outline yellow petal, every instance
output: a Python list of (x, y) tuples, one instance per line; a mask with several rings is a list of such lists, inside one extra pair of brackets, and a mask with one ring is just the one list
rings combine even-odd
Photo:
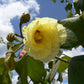
[(29, 27), (24, 27), (23, 29), (23, 33), (25, 37), (24, 40), (25, 47), (24, 48), (30, 56), (34, 57), (36, 59), (40, 60), (44, 62), (50, 61), (50, 60), (55, 58), (55, 57), (59, 52), (60, 46), (65, 43), (66, 38), (67, 34), (66, 36), (65, 26), (64, 28), (61, 24), (58, 24), (56, 19), (46, 17), (44, 18), (35, 18), (37, 19), (33, 21), (27, 26)]

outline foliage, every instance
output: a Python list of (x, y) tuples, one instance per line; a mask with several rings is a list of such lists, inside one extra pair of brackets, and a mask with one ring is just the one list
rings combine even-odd
[(84, 63), (83, 65), (84, 61), (84, 55), (80, 55), (82, 56), (77, 56), (72, 58), (70, 62), (69, 66), (68, 70), (69, 68), (68, 73), (68, 74), (69, 82), (68, 80), (69, 84), (84, 84)]
[[(48, 62), (48, 68), (45, 68), (45, 63), (42, 62), (33, 58), (27, 54), (25, 54), (20, 58), (17, 57), (20, 56), (16, 53), (19, 53), (21, 49), (22, 50), (24, 46), (23, 42), (23, 38), (24, 38), (22, 34), (21, 29), (22, 24), (28, 22), (30, 19), (30, 15), (28, 14), (23, 14), (20, 20), (20, 25), (19, 23), (21, 36), (15, 33), (13, 33), (13, 36), (9, 35), (8, 34), (7, 40), (8, 38), (7, 48), (8, 50), (5, 57), (1, 58), (0, 59), (0, 84), (12, 84), (11, 78), (12, 80), (13, 72), (11, 70), (15, 70), (18, 74), (19, 75), (17, 84), (29, 84), (31, 80), (34, 84), (51, 84), (51, 83), (54, 79), (55, 76), (58, 72), (58, 77), (56, 81), (58, 81), (62, 82), (63, 80), (62, 72), (63, 73), (68, 67), (68, 83), (71, 84), (83, 84), (84, 82), (83, 78), (84, 74), (84, 55), (80, 56), (78, 56), (71, 58), (70, 57), (63, 54), (63, 52), (58, 53), (58, 54), (54, 60)], [(68, 50), (73, 48), (74, 47), (76, 48), (77, 46), (82, 45), (84, 48), (84, 12), (83, 14), (84, 8), (84, 0), (73, 0), (73, 3), (69, 1), (72, 1), (70, 0), (62, 0), (59, 2), (63, 3), (67, 3), (66, 7), (65, 5), (65, 10), (68, 12), (67, 17), (66, 19), (59, 20), (58, 23), (62, 24), (65, 28), (66, 26), (67, 35), (67, 39), (64, 45), (61, 46), (61, 49), (65, 49)], [(76, 13), (74, 14), (79, 14), (79, 16), (76, 16), (76, 18), (72, 12), (72, 8), (73, 9), (75, 9)], [(2, 43), (6, 44), (3, 39), (4, 38), (0, 37), (0, 43)], [(55, 3), (56, 3), (56, 0), (51, 0)], [(80, 9), (82, 13), (80, 14)], [(73, 8), (73, 4), (74, 4), (74, 8)], [(12, 40), (9, 38), (13, 38)], [(30, 81), (28, 80), (29, 78), (30, 80)], [(62, 57), (60, 56), (63, 55)], [(18, 60), (15, 60), (16, 59)], [(12, 69), (11, 68), (12, 66)]]
[(56, 3), (56, 0), (51, 0), (55, 3)]
[[(84, 30), (83, 25), (84, 27), (84, 14), (81, 15), (77, 17), (69, 18), (62, 20), (59, 21), (59, 23), (63, 24), (65, 27), (71, 30), (72, 30), (76, 37), (78, 41), (75, 43), (74, 41), (73, 44), (71, 45), (72, 47), (70, 48), (75, 47), (76, 47), (80, 45), (84, 46), (84, 37), (83, 39)], [(68, 45), (65, 46), (68, 47)], [(81, 28), (80, 26), (81, 24)], [(73, 40), (73, 37), (72, 38)], [(70, 39), (71, 39), (71, 38), (70, 37)]]

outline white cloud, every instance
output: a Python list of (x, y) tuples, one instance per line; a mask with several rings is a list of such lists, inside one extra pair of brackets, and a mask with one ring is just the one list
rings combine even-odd
[(9, 3), (17, 1), (15, 0), (1, 0), (1, 2), (6, 4)]
[[(16, 84), (18, 81), (18, 75), (14, 75), (12, 79), (12, 84)], [(31, 82), (28, 84), (33, 84), (33, 83), (28, 76), (27, 80), (28, 78), (28, 82)], [(16, 72), (15, 71), (15, 73), (16, 73)]]
[[(80, 46), (76, 48), (72, 48), (72, 50), (63, 51), (64, 54), (69, 56), (72, 57), (79, 55), (84, 55), (84, 51), (83, 50), (84, 48), (81, 46)], [(65, 72), (62, 73), (63, 81), (61, 84), (69, 84), (67, 82), (68, 80), (68, 69), (66, 69)], [(55, 75), (55, 80), (53, 80), (52, 84), (60, 84), (60, 82), (58, 81), (56, 81), (58, 77), (58, 74)], [(45, 67), (46, 68), (48, 68), (48, 64), (46, 62)], [(66, 82), (66, 83), (64, 82), (65, 80)], [(61, 55), (61, 57), (62, 57), (62, 56)]]
[(71, 52), (70, 50), (69, 50), (62, 52), (65, 54), (71, 57), (79, 55), (84, 55), (83, 47), (81, 46), (80, 46), (76, 48), (72, 48)]
[[(1, 0), (3, 4), (0, 4), (0, 36), (3, 37), (3, 38), (6, 42), (6, 37), (8, 33), (13, 32), (14, 32), (14, 30), (13, 26), (10, 21), (12, 19), (17, 16), (18, 16), (18, 18), (24, 13), (30, 13), (31, 14), (31, 18), (35, 17), (38, 13), (39, 15), (39, 9), (40, 9), (39, 5), (36, 0), (17, 0), (19, 1), (15, 0)], [(2, 56), (3, 52), (0, 51), (1, 53), (0, 54), (0, 58)], [(2, 48), (1, 44), (0, 46), (0, 50)], [(7, 48), (5, 46), (2, 47)], [(3, 51), (5, 51), (4, 49)]]
[(7, 49), (6, 47), (8, 47), (4, 44), (0, 43), (0, 57), (6, 56), (5, 55), (4, 51), (8, 50)]
[[(31, 15), (37, 15), (35, 14), (39, 13), (39, 8), (40, 10), (39, 5), (36, 1), (37, 0), (28, 0), (26, 1), (22, 2), (24, 1), (19, 1), (13, 2), (8, 4), (0, 5), (0, 18), (2, 21), (1, 22), (5, 23), (3, 22), (7, 23), (5, 24), (10, 23), (10, 20), (17, 16), (21, 17), (20, 16), (25, 12), (27, 13), (27, 12), (31, 14)], [(32, 17), (34, 16), (30, 16)], [(34, 14), (32, 14), (32, 13), (33, 13)]]
[(29, 84), (33, 84), (33, 83), (30, 78), (31, 77), (27, 77), (28, 80), (27, 80)]
[(68, 69), (66, 69), (65, 72), (62, 73), (63, 80), (68, 80)]
[(16, 76), (13, 76), (12, 80), (12, 84), (16, 84), (18, 80), (18, 75), (14, 75)]
[(60, 81), (52, 80), (54, 81), (50, 84), (64, 84), (59, 82)]

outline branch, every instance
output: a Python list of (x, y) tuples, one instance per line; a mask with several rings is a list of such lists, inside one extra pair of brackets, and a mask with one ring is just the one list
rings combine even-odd
[(20, 43), (15, 44), (12, 46), (10, 47), (12, 48), (18, 45), (20, 45), (24, 42), (20, 42)]
[(55, 58), (66, 63), (70, 63), (70, 60), (68, 60), (62, 59), (56, 56), (55, 57)]
[(24, 44), (16, 50), (13, 52), (16, 53), (19, 49), (23, 48)]
[(14, 34), (19, 37), (24, 38), (23, 36), (16, 33)]
[(60, 64), (60, 63), (59, 59), (55, 64), (56, 59), (54, 62), (53, 60), (53, 66), (51, 70), (48, 75), (47, 75), (45, 79), (49, 81), (50, 83), (52, 81), (55, 75)]

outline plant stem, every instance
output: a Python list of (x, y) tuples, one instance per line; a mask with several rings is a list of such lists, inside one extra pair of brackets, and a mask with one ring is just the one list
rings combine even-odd
[(19, 37), (24, 38), (23, 36), (16, 33), (14, 34)]
[(21, 30), (22, 26), (22, 23), (20, 21), (19, 25), (20, 33), (23, 38), (22, 32), (22, 28)]
[(19, 49), (23, 48), (24, 44), (22, 46), (17, 49), (14, 53), (16, 53)]
[(53, 66), (51, 70), (48, 75), (47, 75), (45, 79), (49, 81), (50, 83), (52, 81), (55, 75), (60, 64), (60, 63), (59, 59), (56, 64), (55, 62), (56, 60), (53, 61)]
[(70, 60), (68, 60), (62, 59), (56, 56), (55, 57), (55, 58), (66, 63), (70, 63)]
[(15, 44), (12, 46), (10, 47), (12, 48), (18, 45), (20, 45), (24, 42), (20, 42), (20, 43)]

